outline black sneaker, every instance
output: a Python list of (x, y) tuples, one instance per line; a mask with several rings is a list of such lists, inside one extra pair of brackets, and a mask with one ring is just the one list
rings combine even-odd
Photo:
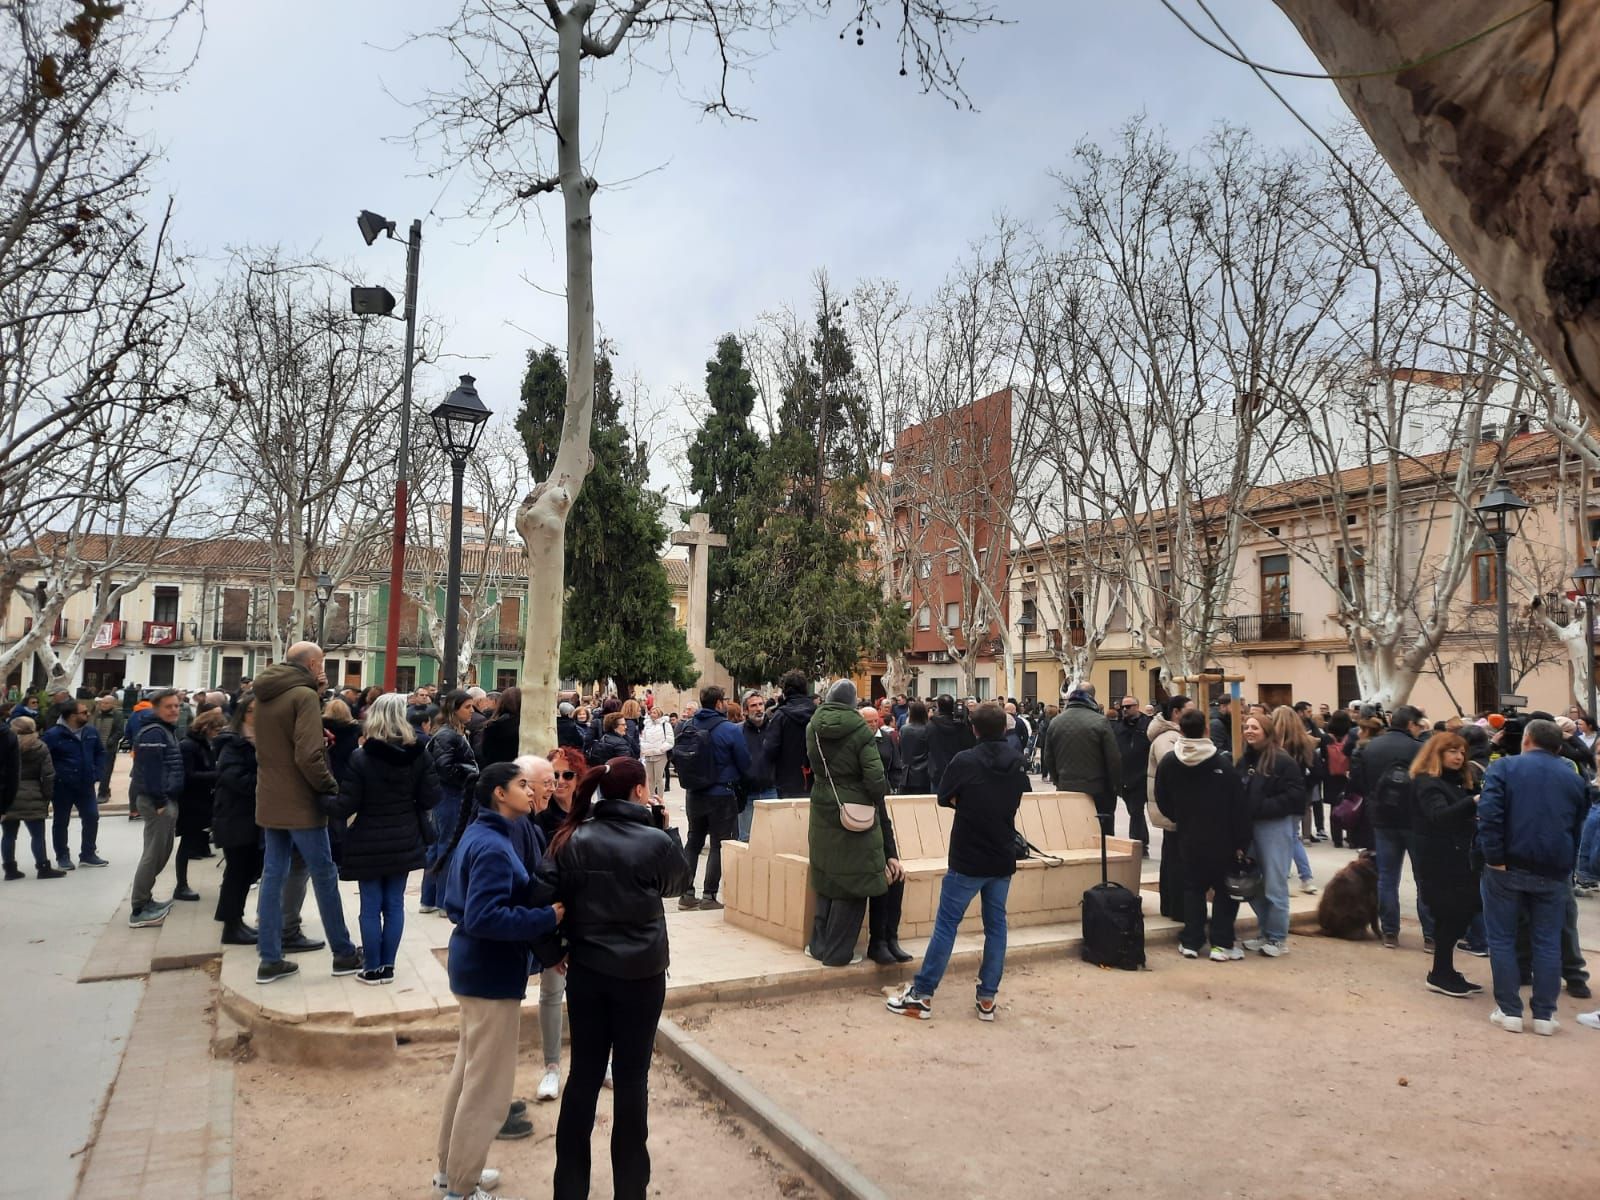
[(1579, 999), (1587, 999), (1592, 998), (1592, 992), (1587, 982), (1579, 980), (1568, 980), (1566, 989), (1569, 996)]
[(63, 873), (75, 870), (75, 866), (70, 857), (57, 858), (56, 865), (56, 869)]
[(1489, 958), (1489, 952), (1487, 948), (1474, 948), (1464, 940), (1458, 942), (1456, 946), (1457, 950), (1475, 957), (1482, 958)]
[(513, 1116), (509, 1115), (495, 1136), (497, 1140), (518, 1140), (530, 1137), (533, 1132), (532, 1122), (525, 1117)]
[(80, 856), (79, 863), (80, 865), (87, 868), (104, 868), (110, 865), (108, 861), (96, 855)]
[(324, 941), (307, 937), (301, 932), (297, 932), (291, 937), (283, 937), (281, 944), (281, 950), (286, 954), (304, 953), (324, 949), (326, 944)]
[(385, 981), (383, 968), (376, 969), (361, 969), (356, 976), (358, 982), (373, 986), (381, 986)]
[(269, 984), (294, 975), (299, 972), (298, 964), (281, 959), (273, 961), (263, 961), (259, 963), (256, 978), (258, 984)]
[(1441, 978), (1431, 975), (1426, 979), (1426, 985), (1429, 990), (1439, 994), (1457, 998), (1465, 998), (1474, 994), (1463, 977)]
[(355, 951), (347, 955), (334, 955), (333, 959), (332, 976), (341, 976), (355, 974), (361, 971), (363, 966), (363, 956), (361, 950), (358, 946)]
[(46, 864), (38, 867), (37, 872), (38, 879), (52, 879), (65, 877), (66, 873), (65, 871), (53, 868)]
[(713, 896), (702, 899), (698, 905), (699, 910), (705, 911), (710, 910), (722, 910), (725, 906)]
[(681, 910), (693, 910), (700, 907), (700, 902), (693, 892), (686, 892), (679, 899), (678, 908)]
[(186, 886), (174, 889), (173, 899), (177, 901), (194, 902), (200, 899), (200, 894), (193, 889)]

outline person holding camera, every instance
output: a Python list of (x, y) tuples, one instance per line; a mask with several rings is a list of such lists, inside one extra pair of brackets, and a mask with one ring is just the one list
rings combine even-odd
[(566, 969), (571, 1062), (557, 1126), (554, 1195), (558, 1200), (589, 1196), (592, 1134), (598, 1098), (610, 1059), (614, 1084), (611, 1154), (614, 1194), (620, 1200), (644, 1200), (651, 1173), (648, 1139), (648, 1076), (656, 1029), (664, 1003), (669, 949), (663, 899), (682, 894), (691, 882), (689, 860), (658, 796), (650, 795), (644, 765), (632, 757), (618, 757), (587, 772), (576, 788), (568, 814), (538, 870), (539, 896), (565, 905)]

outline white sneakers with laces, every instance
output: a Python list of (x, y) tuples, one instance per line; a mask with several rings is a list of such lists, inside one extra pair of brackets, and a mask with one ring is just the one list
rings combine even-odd
[[(474, 1194), (473, 1200), (477, 1197), (489, 1196), (485, 1189), (492, 1189), (499, 1184), (501, 1177), (501, 1172), (494, 1168), (485, 1168), (482, 1172), (479, 1179), (479, 1185)], [(436, 1173), (433, 1179), (433, 1185), (436, 1190), (448, 1192), (448, 1179), (445, 1173), (441, 1171)], [(488, 1200), (495, 1200), (492, 1196)]]
[(537, 1087), (535, 1099), (539, 1102), (546, 1102), (558, 1100), (560, 1093), (560, 1075), (558, 1070), (548, 1068)]

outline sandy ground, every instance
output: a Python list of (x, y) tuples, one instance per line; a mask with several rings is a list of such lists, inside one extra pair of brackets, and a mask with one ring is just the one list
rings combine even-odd
[[(454, 1045), (403, 1046), (393, 1066), (380, 1070), (345, 1071), (279, 1066), (261, 1061), (239, 1064), (235, 1078), (235, 1194), (238, 1200), (275, 1200), (279, 1197), (438, 1197), (430, 1188), (441, 1098), (454, 1053)], [(658, 1057), (651, 1075), (652, 1197), (738, 1196), (815, 1198), (820, 1194), (784, 1160), (774, 1160), (756, 1133), (679, 1077), (676, 1068)], [(554, 1130), (559, 1104), (529, 1104), (536, 1132), (528, 1140), (494, 1143), (488, 1163), (504, 1172), (501, 1197), (548, 1197), (554, 1162)], [(609, 1155), (610, 1091), (602, 1092), (595, 1134), (592, 1191), (597, 1198), (611, 1195)], [(519, 1068), (516, 1094), (531, 1100), (542, 1069), (525, 1053), (526, 1066)]]
[[(1180, 960), (1175, 946), (1152, 947), (1151, 970), (1134, 974), (1099, 970), (1076, 961), (1034, 963), (1007, 971), (996, 1024), (974, 1019), (970, 978), (947, 976), (928, 1023), (888, 1014), (875, 991), (694, 1011), (684, 1020), (710, 1048), (729, 1059), (896, 1197), (1428, 1197), (1542, 1197), (1584, 1194), (1600, 1182), (1600, 1141), (1591, 1100), (1600, 1059), (1600, 1034), (1575, 1025), (1576, 1002), (1563, 998), (1556, 1037), (1511, 1036), (1488, 1023), (1492, 1000), (1454, 1000), (1424, 991), (1422, 953), (1296, 935), (1288, 958), (1220, 964)], [(1462, 955), (1463, 973), (1488, 986), (1488, 963)]]

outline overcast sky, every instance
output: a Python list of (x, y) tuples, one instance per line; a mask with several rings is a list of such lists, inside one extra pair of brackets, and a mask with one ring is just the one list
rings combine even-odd
[[(1053, 208), (1051, 172), (1082, 137), (1102, 138), (1142, 111), (1184, 147), (1221, 120), (1247, 124), (1267, 143), (1302, 145), (1309, 137), (1247, 69), (1200, 44), (1155, 0), (1004, 0), (996, 6), (1015, 23), (965, 39), (962, 81), (978, 111), (959, 110), (901, 77), (891, 30), (869, 31), (865, 48), (839, 38), (841, 20), (792, 27), (731, 91), (752, 122), (703, 118), (691, 102), (706, 78), (690, 58), (682, 81), (600, 65), (586, 90), (585, 124), (591, 143), (605, 135), (591, 168), (602, 182), (633, 179), (594, 198), (597, 316), (625, 374), (640, 374), (658, 405), (672, 404), (675, 387), (703, 388), (704, 363), (720, 333), (750, 326), (762, 311), (810, 303), (809, 279), (819, 266), (842, 288), (866, 277), (892, 277), (921, 298), (1000, 213), (1045, 222)], [(475, 185), (465, 173), (449, 180), (405, 141), (415, 115), (400, 101), (451, 83), (458, 70), (440, 49), (401, 44), (455, 6), (454, 0), (229, 0), (207, 6), (207, 30), (189, 80), (149, 115), (151, 135), (164, 154), (157, 187), (176, 196), (178, 240), (213, 264), (233, 245), (273, 244), (359, 266), (368, 281), (402, 293), (404, 251), (397, 242), (363, 247), (353, 217), (364, 206), (406, 225), (416, 215), (425, 218), (420, 307), (443, 328), (444, 353), (463, 357), (417, 379), (420, 398), (444, 394), (458, 370), (471, 370), (490, 409), (512, 411), (528, 347), (564, 338), (561, 303), (528, 283), (560, 289), (559, 197), (543, 200), (550, 237), (536, 214), (500, 227), (459, 216)], [(1212, 6), (1257, 61), (1313, 71), (1318, 67), (1285, 18), (1262, 0), (1213, 0)], [(1330, 84), (1288, 81), (1284, 88), (1304, 116), (1323, 129), (1349, 117)]]

